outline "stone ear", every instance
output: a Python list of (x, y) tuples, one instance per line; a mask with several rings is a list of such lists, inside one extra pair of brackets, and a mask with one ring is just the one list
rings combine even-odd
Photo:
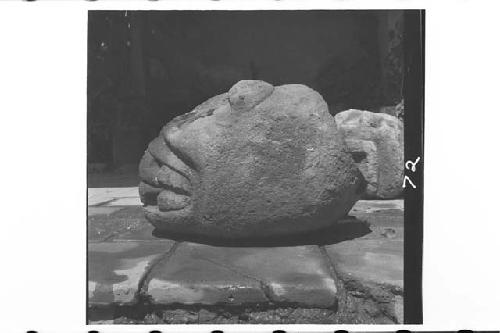
[(241, 112), (245, 112), (251, 110), (258, 104), (264, 100), (273, 93), (274, 87), (270, 84), (266, 82), (257, 80), (242, 80), (237, 83), (230, 89), (228, 93), (229, 101), (231, 107), (233, 111)]

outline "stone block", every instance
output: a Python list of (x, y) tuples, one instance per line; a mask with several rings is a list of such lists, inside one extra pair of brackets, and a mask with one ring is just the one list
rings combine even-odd
[(325, 259), (317, 246), (258, 248), (217, 247), (192, 243), (182, 243), (169, 258), (162, 260), (152, 271), (145, 292), (157, 304), (169, 305), (177, 303), (211, 305), (216, 304), (233, 305), (267, 303), (296, 304), (303, 307), (329, 308), (335, 306), (337, 289), (335, 282), (330, 274), (329, 262)]

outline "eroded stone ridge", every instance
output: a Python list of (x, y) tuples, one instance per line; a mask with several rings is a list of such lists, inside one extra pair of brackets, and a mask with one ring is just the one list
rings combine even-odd
[(404, 162), (404, 144), (403, 123), (396, 117), (386, 114), (351, 109), (335, 114), (335, 120), (350, 152), (367, 182), (366, 193), (367, 198), (379, 198), (386, 199), (399, 197), (403, 194)]
[(364, 190), (365, 182), (349, 154), (325, 102), (317, 92), (303, 85), (293, 84), (274, 87), (264, 81), (239, 81), (227, 93), (213, 97), (186, 114), (175, 118), (162, 129), (159, 136), (150, 143), (140, 164), (140, 194), (148, 220), (160, 231), (179, 234), (231, 239), (256, 238), (296, 234), (329, 226), (347, 214)]

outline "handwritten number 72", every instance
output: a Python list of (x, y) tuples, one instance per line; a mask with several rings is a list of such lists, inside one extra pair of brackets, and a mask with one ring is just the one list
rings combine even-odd
[[(406, 169), (411, 171), (414, 172), (416, 171), (416, 166), (417, 164), (420, 160), (420, 155), (414, 162), (410, 160), (406, 161), (405, 166)], [(405, 188), (406, 188), (406, 182), (410, 182), (409, 183), (415, 190), (416, 186), (407, 175), (405, 175), (402, 187)]]

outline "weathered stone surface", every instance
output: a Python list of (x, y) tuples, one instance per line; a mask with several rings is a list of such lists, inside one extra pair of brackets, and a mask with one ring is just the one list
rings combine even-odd
[(159, 262), (152, 271), (144, 293), (150, 296), (152, 301), (157, 304), (196, 304), (211, 305), (215, 304), (240, 305), (283, 303), (295, 303), (306, 307), (329, 308), (336, 303), (336, 285), (330, 274), (329, 264), (316, 246), (279, 247), (273, 248), (241, 248), (215, 247), (192, 243), (182, 243), (172, 255)]
[(139, 167), (141, 182), (139, 190), (147, 217), (159, 230), (172, 233), (228, 239), (249, 238), (296, 234), (329, 226), (345, 215), (364, 191), (365, 182), (349, 155), (325, 102), (319, 94), (306, 86), (294, 84), (275, 87), (263, 81), (240, 81), (227, 93), (212, 98), (197, 107), (191, 112), (174, 119), (163, 128), (159, 136), (150, 143)]
[(174, 242), (165, 240), (161, 242), (124, 241), (110, 242), (88, 243), (88, 293), (89, 305), (131, 304), (135, 302), (140, 280), (146, 272), (150, 264), (160, 255), (167, 251)]
[(349, 213), (359, 219), (369, 223), (372, 232), (361, 237), (326, 246), (327, 253), (335, 264), (336, 271), (347, 293), (348, 312), (355, 313), (361, 323), (403, 323), (403, 298), (404, 252), (404, 214), (402, 208), (403, 200), (380, 201), (372, 200), (366, 201), (360, 200)]
[(356, 110), (352, 109), (335, 114), (335, 120), (350, 152), (367, 182), (366, 193), (367, 197), (378, 198), (395, 198), (403, 194), (404, 162), (403, 123), (395, 117), (384, 113), (374, 113), (367, 111)]

